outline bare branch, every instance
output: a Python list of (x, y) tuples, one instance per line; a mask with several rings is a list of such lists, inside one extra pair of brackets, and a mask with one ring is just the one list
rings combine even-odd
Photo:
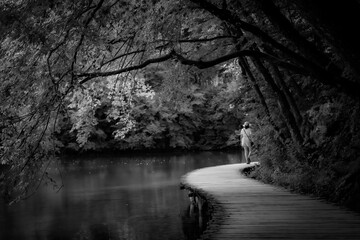
[(127, 52), (123, 54), (117, 56), (103, 63), (101, 66), (102, 67), (123, 57), (130, 56), (128, 55), (133, 55), (133, 54), (135, 55), (139, 53), (142, 53), (146, 51), (147, 50), (143, 49), (141, 50), (137, 50), (129, 52)]
[[(235, 36), (215, 36), (217, 37), (207, 38), (190, 39), (181, 39), (177, 41), (172, 41), (175, 42), (179, 42), (183, 43), (188, 42), (205, 42), (217, 40), (228, 38), (238, 38)], [(163, 40), (166, 41), (171, 42), (171, 40)]]
[(127, 67), (117, 70), (113, 71), (103, 72), (99, 72), (85, 73), (76, 75), (77, 78), (79, 78), (85, 77), (86, 78), (79, 82), (82, 84), (94, 78), (99, 77), (103, 77), (115, 75), (122, 73), (131, 71), (144, 68), (150, 64), (159, 62), (163, 62), (172, 58), (173, 56), (172, 52), (171, 52), (168, 54), (158, 58), (150, 59), (138, 65)]
[[(82, 32), (80, 39), (78, 42), (77, 47), (76, 45), (75, 51), (71, 65), (71, 68), (72, 72), (73, 72), (75, 64), (77, 60), (77, 56), (81, 46), (85, 37), (85, 32)], [(91, 14), (89, 18), (86, 21), (84, 25), (84, 29), (86, 29), (92, 20), (95, 16), (96, 13), (101, 7), (104, 2), (104, 0), (101, 0), (97, 5), (94, 10)]]
[(142, 63), (128, 67), (122, 68), (114, 71), (100, 72), (82, 73), (75, 76), (78, 78), (85, 78), (79, 82), (82, 84), (94, 78), (99, 77), (103, 77), (115, 75), (122, 73), (140, 69), (144, 68), (149, 65), (153, 63), (157, 63), (166, 61), (172, 59), (176, 60), (180, 62), (185, 65), (195, 66), (200, 69), (210, 68), (216, 65), (238, 57), (246, 56), (253, 57), (261, 58), (274, 63), (278, 65), (300, 73), (307, 74), (306, 70), (289, 63), (281, 60), (275, 57), (268, 54), (262, 52), (249, 50), (237, 51), (209, 61), (194, 60), (186, 58), (181, 55), (177, 53), (173, 50), (167, 54), (157, 58), (149, 59)]
[[(189, 39), (183, 39), (175, 41), (174, 40), (162, 39), (155, 41), (158, 42), (166, 42), (166, 44), (155, 47), (155, 49), (159, 49), (160, 50), (165, 48), (168, 47), (170, 42), (173, 43), (190, 43), (205, 42), (223, 39), (228, 38), (234, 38), (237, 36), (215, 36), (217, 37), (209, 38)], [(103, 63), (102, 66), (106, 65), (121, 58), (129, 55), (141, 53), (146, 52), (146, 49), (140, 49), (133, 51), (124, 53), (124, 54), (119, 55)]]

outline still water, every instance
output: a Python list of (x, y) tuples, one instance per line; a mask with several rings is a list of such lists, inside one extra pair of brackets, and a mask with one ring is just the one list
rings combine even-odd
[(94, 156), (69, 159), (64, 159), (58, 164), (50, 169), (57, 179), (58, 183), (63, 183), (64, 187), (58, 192), (54, 190), (52, 186), (44, 184), (32, 198), (11, 206), (0, 205), (0, 240), (18, 240), (53, 240), (62, 239), (66, 240), (89, 239), (98, 240), (107, 239), (147, 240), (170, 239), (175, 240), (196, 239), (202, 230), (196, 218), (189, 214), (189, 199), (186, 191), (180, 189), (179, 185), (181, 177), (192, 170), (204, 167), (239, 162), (240, 153), (206, 152), (179, 154), (157, 154), (130, 156)]

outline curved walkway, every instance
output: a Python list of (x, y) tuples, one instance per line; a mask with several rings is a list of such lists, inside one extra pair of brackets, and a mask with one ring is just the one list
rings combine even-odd
[[(186, 175), (182, 179), (182, 184), (185, 188), (201, 192), (216, 202), (215, 210), (212, 221), (203, 235), (203, 239), (214, 239), (218, 240), (225, 239), (302, 239), (360, 239), (360, 215), (310, 197), (291, 193), (283, 189), (248, 178), (239, 172), (250, 165), (244, 164), (230, 164), (226, 165), (205, 168), (193, 171)], [(254, 166), (258, 163), (251, 163), (250, 166)]]

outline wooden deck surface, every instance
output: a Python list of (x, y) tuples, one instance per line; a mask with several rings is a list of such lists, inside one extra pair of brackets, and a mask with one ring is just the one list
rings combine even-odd
[[(209, 197), (216, 201), (218, 206), (216, 207), (212, 222), (204, 233), (203, 239), (214, 239), (218, 240), (225, 239), (253, 239), (325, 239), (329, 240), (334, 239), (355, 239), (360, 240), (360, 215), (355, 213), (307, 196), (295, 194), (274, 186), (261, 183), (261, 182), (248, 178), (240, 173), (240, 170), (248, 166), (247, 164), (230, 164), (196, 170), (186, 175), (182, 178), (182, 183), (185, 187), (203, 192)], [(255, 163), (249, 164), (253, 166)]]

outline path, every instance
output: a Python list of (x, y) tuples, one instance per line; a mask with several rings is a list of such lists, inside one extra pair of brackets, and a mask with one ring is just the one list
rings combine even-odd
[[(239, 171), (250, 165), (242, 164), (231, 164), (205, 168), (193, 171), (186, 175), (182, 179), (182, 183), (186, 188), (190, 188), (205, 193), (209, 197), (217, 201), (217, 209), (214, 214), (213, 221), (205, 232), (203, 238), (220, 240), (223, 239), (253, 239), (324, 239), (328, 240), (335, 239), (360, 239), (360, 215), (354, 213), (325, 202), (306, 196), (295, 194), (274, 186), (265, 184), (242, 175)], [(252, 162), (251, 166), (256, 165)]]

